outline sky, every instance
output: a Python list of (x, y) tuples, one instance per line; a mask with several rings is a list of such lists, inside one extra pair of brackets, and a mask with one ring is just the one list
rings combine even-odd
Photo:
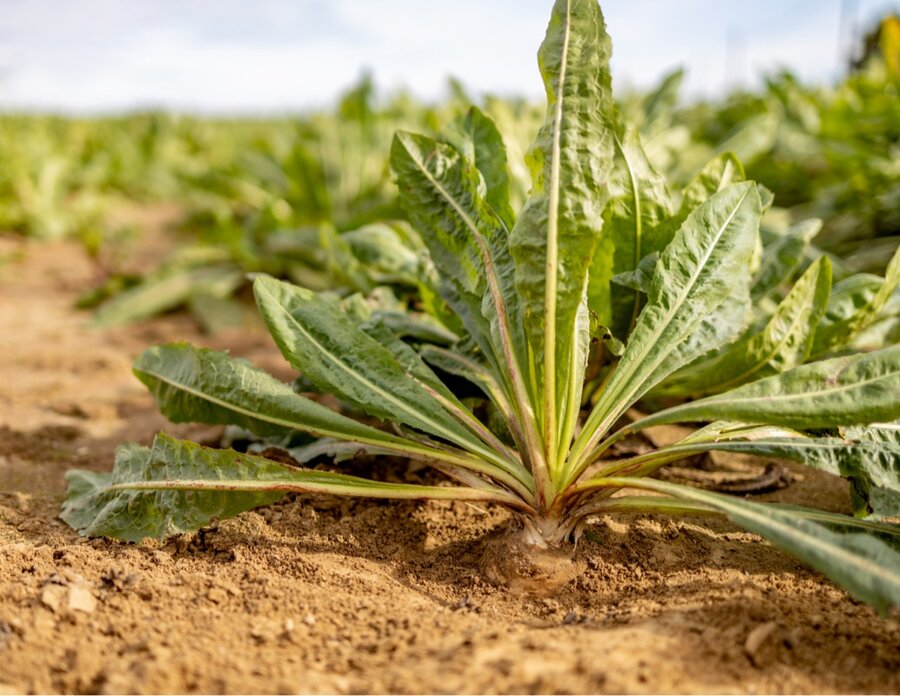
[[(0, 0), (0, 110), (29, 109), (87, 113), (159, 108), (210, 113), (270, 113), (327, 107), (367, 69), (383, 91), (405, 88), (428, 100), (442, 96), (449, 75), (459, 78), (471, 92), (539, 97), (543, 94), (535, 57), (549, 17), (550, 0)], [(715, 96), (729, 87), (756, 85), (764, 72), (788, 66), (806, 81), (826, 82), (836, 78), (850, 37), (890, 10), (900, 12), (900, 0), (602, 0), (602, 5), (613, 42), (613, 74), (616, 87), (648, 88), (674, 67), (686, 67), (686, 96)]]

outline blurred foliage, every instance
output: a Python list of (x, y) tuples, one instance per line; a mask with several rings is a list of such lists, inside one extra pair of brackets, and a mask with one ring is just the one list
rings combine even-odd
[[(250, 118), (207, 118), (154, 112), (102, 118), (0, 115), (0, 229), (39, 239), (79, 238), (92, 254), (114, 247), (137, 232), (117, 224), (110, 212), (128, 203), (174, 202), (182, 213), (177, 248), (158, 269), (108, 264), (106, 282), (82, 298), (82, 307), (98, 307), (97, 321), (107, 326), (136, 320), (181, 306), (190, 307), (209, 329), (208, 316), (237, 317), (229, 299), (246, 285), (246, 273), (266, 272), (318, 290), (330, 288), (342, 293), (367, 292), (384, 282), (414, 292), (421, 272), (421, 244), (405, 220), (387, 164), (391, 138), (398, 128), (439, 135), (477, 100), (503, 133), (511, 169), (511, 204), (518, 211), (530, 186), (523, 156), (543, 117), (543, 107), (521, 100), (490, 97), (474, 100), (459, 82), (451, 80), (447, 99), (427, 105), (402, 92), (382, 99), (367, 75), (330, 110), (292, 117)], [(900, 236), (900, 19), (890, 16), (867, 38), (854, 70), (836, 88), (808, 87), (786, 71), (769, 77), (762, 89), (681, 106), (682, 71), (673, 72), (651, 91), (621, 98), (623, 117), (637, 128), (650, 162), (675, 185), (686, 185), (712, 158), (731, 151), (744, 166), (748, 178), (764, 183), (776, 197), (765, 224), (780, 231), (809, 217), (825, 222), (811, 243), (809, 259), (821, 250), (831, 255), (837, 279), (855, 272), (883, 273)]]

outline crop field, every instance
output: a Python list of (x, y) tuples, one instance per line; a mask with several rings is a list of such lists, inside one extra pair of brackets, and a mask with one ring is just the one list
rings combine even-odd
[(547, 101), (473, 95), (457, 80), (439, 102), (379, 91), (365, 75), (328, 109), (268, 118), (197, 116), (159, 110), (103, 117), (0, 112), (0, 693), (900, 693), (900, 18), (888, 16), (866, 37), (859, 59), (830, 85), (809, 85), (787, 70), (768, 75), (762, 86), (703, 99), (686, 97), (680, 69), (645, 91), (619, 89), (610, 75), (611, 40), (597, 0), (556, 0), (534, 69)]

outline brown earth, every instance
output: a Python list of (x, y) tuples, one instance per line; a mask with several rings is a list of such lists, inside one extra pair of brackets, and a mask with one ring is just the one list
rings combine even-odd
[[(576, 551), (586, 571), (548, 598), (527, 597), (488, 584), (477, 567), (490, 533), (503, 525), (506, 513), (458, 503), (388, 503), (296, 496), (191, 537), (138, 545), (80, 538), (56, 517), (64, 492), (63, 472), (72, 467), (108, 470), (116, 444), (128, 438), (148, 443), (157, 429), (214, 442), (216, 430), (168, 425), (128, 369), (132, 357), (154, 341), (185, 339), (226, 348), (288, 376), (270, 340), (260, 331), (204, 338), (184, 316), (165, 317), (137, 327), (100, 333), (88, 327), (71, 302), (93, 281), (94, 267), (73, 244), (32, 245), (6, 238), (0, 246), (0, 693), (33, 692), (896, 692), (900, 691), (900, 627), (896, 618), (883, 619), (788, 556), (724, 522), (647, 516), (597, 520)], [(804, 471), (801, 479), (777, 494), (778, 499), (842, 510), (849, 504), (842, 481)]]

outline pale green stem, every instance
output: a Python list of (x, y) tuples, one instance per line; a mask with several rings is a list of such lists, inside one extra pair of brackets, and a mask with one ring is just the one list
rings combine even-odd
[(415, 486), (411, 484), (381, 485), (346, 485), (331, 483), (302, 483), (289, 481), (211, 480), (191, 480), (142, 481), (112, 484), (106, 487), (105, 491), (132, 490), (173, 490), (238, 491), (259, 491), (313, 493), (389, 499), (420, 499), (473, 500), (498, 503), (534, 515), (535, 510), (518, 496), (496, 489), (492, 491), (460, 487), (436, 487)]

